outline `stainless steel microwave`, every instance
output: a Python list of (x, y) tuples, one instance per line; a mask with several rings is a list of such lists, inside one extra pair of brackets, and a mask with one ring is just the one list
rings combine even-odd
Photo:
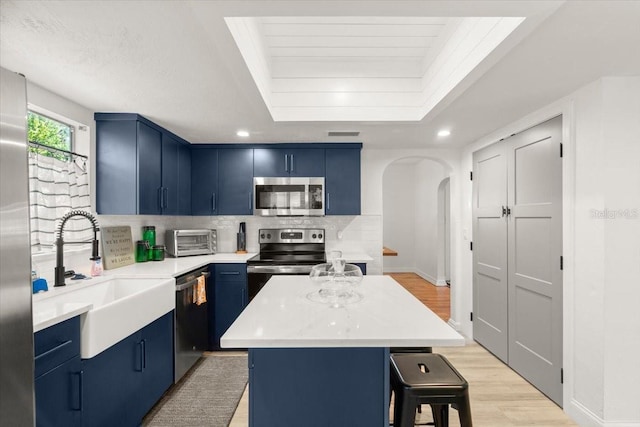
[(324, 177), (254, 177), (254, 215), (263, 216), (325, 216), (325, 200)]

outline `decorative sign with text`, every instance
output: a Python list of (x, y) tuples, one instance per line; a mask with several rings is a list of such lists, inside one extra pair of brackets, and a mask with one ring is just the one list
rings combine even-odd
[(133, 244), (130, 226), (116, 226), (112, 227), (101, 227), (102, 250), (104, 262), (104, 268), (108, 270), (117, 268), (132, 264), (135, 262), (133, 250)]

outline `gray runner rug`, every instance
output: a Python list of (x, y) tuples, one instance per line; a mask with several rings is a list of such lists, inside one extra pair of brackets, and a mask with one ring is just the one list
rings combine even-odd
[(248, 377), (247, 356), (214, 356), (202, 357), (190, 372), (177, 384), (173, 386), (147, 415), (143, 421), (143, 426), (148, 427), (200, 426), (219, 427), (227, 427), (235, 411), (246, 385)]

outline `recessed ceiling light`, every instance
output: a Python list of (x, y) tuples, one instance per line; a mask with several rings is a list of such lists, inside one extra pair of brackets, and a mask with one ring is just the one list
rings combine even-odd
[(452, 133), (448, 130), (443, 129), (443, 130), (438, 131), (437, 135), (440, 137), (445, 137), (450, 135)]
[(248, 131), (244, 130), (241, 130), (237, 131), (236, 135), (240, 137), (247, 137), (251, 134)]

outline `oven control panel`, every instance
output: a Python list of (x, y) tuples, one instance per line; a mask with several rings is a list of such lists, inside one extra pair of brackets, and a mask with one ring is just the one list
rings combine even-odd
[(259, 229), (259, 244), (270, 243), (324, 243), (325, 239), (325, 229)]

